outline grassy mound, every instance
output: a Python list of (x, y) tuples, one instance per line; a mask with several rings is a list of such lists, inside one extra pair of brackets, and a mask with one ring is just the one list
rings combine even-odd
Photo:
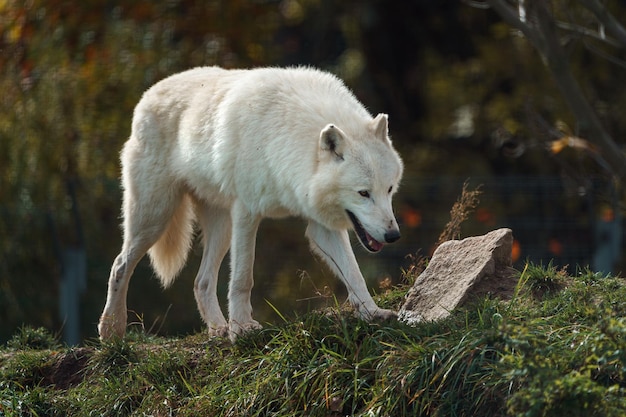
[[(486, 298), (455, 312), (447, 320), (410, 327), (398, 322), (368, 324), (338, 310), (313, 313), (270, 326), (239, 339), (234, 345), (199, 334), (179, 339), (166, 339), (133, 333), (123, 340), (75, 348), (61, 347), (49, 333), (24, 327), (0, 352), (0, 415), (79, 416), (87, 415), (226, 416), (388, 416), (411, 415), (438, 416), (621, 416), (626, 415), (626, 287), (622, 278), (601, 276), (584, 269), (573, 277), (553, 267), (530, 265), (522, 272), (514, 300), (507, 302)], [(382, 305), (395, 306), (402, 302), (403, 289), (392, 289), (378, 299)]]

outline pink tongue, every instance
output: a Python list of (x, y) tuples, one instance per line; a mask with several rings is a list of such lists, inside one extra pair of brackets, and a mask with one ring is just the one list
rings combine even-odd
[(376, 251), (380, 251), (383, 247), (383, 244), (373, 239), (367, 232), (365, 233), (368, 240), (367, 242), (370, 248)]

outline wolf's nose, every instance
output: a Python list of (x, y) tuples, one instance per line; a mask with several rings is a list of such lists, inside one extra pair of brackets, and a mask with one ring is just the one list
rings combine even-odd
[(386, 242), (388, 243), (392, 243), (398, 240), (401, 236), (399, 230), (392, 230), (387, 232), (386, 232), (384, 236)]

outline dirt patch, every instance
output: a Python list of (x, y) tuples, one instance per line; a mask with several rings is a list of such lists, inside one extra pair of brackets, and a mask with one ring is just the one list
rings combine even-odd
[(94, 355), (94, 349), (87, 347), (79, 347), (64, 353), (57, 354), (57, 359), (52, 366), (49, 373), (44, 377), (43, 385), (53, 386), (57, 389), (65, 390), (73, 387), (81, 383), (84, 379), (86, 366), (89, 360)]

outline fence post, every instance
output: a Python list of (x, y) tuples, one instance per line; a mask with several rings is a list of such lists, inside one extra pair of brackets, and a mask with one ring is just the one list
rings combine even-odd
[(60, 316), (64, 323), (63, 330), (63, 340), (69, 345), (76, 345), (80, 343), (80, 295), (86, 290), (86, 255), (84, 247), (64, 249), (62, 254), (63, 262), (63, 267), (61, 280), (59, 290), (59, 310)]

